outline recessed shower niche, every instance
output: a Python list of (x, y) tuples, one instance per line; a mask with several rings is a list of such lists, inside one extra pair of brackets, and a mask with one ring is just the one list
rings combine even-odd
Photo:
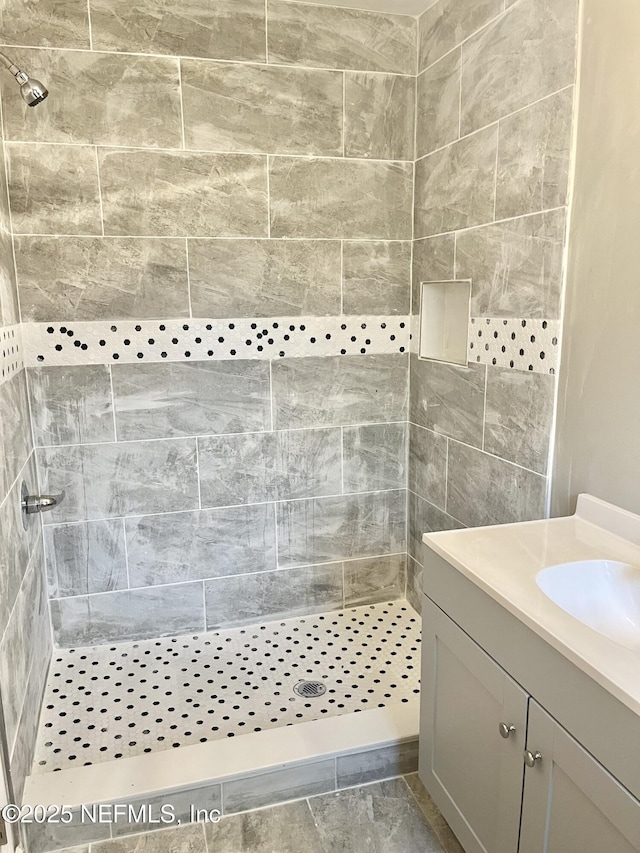
[(443, 281), (425, 282), (421, 283), (419, 358), (426, 359), (466, 366), (468, 358), (468, 347), (471, 289), (471, 280), (464, 281)]

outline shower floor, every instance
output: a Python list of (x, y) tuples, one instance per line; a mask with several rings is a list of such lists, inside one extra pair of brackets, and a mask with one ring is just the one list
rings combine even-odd
[[(409, 701), (409, 697), (419, 692), (420, 654), (420, 618), (407, 602), (399, 601), (201, 634), (55, 651), (45, 694), (32, 773), (44, 773), (170, 749)], [(292, 689), (301, 680), (321, 680), (327, 692), (318, 698), (301, 698)]]

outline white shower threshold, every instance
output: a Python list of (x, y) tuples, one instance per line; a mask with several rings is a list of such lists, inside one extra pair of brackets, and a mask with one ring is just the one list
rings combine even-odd
[[(54, 652), (41, 720), (33, 771), (26, 781), (23, 804), (67, 805), (74, 810), (74, 825), (32, 827), (29, 846), (34, 853), (144, 830), (149, 826), (94, 824), (78, 817), (84, 805), (119, 803), (148, 804), (174, 803), (178, 815), (188, 820), (187, 804), (231, 814), (416, 770), (419, 711), (419, 617), (406, 601), (401, 600), (189, 637), (168, 638)], [(114, 687), (127, 692), (140, 678), (134, 662), (148, 662), (157, 648), (157, 676), (168, 682), (184, 681), (183, 690), (167, 691), (175, 714), (193, 706), (192, 684), (200, 685), (203, 672), (187, 671), (185, 656), (203, 670), (224, 666), (225, 650), (229, 667), (240, 646), (245, 652), (241, 660), (243, 670), (216, 669), (242, 676), (247, 705), (243, 712), (242, 698), (227, 700), (236, 703), (207, 741), (173, 746), (160, 734), (165, 723), (146, 724), (144, 737), (130, 740), (132, 753), (114, 759), (109, 737), (130, 720), (140, 729), (140, 702), (127, 715), (110, 711), (106, 718), (100, 703), (76, 690), (79, 659), (96, 682), (126, 660)], [(259, 717), (260, 730), (243, 733), (238, 724), (247, 721), (247, 708), (257, 709), (257, 695), (264, 699), (249, 677), (255, 674), (264, 693), (279, 688), (278, 713), (270, 709)], [(292, 686), (300, 680), (313, 678), (325, 683), (328, 689), (324, 697), (307, 700), (292, 696)], [(275, 670), (268, 676), (256, 660), (247, 660), (252, 648), (255, 654), (270, 649)], [(201, 710), (180, 726), (188, 735), (209, 705), (221, 700), (201, 696)], [(87, 742), (81, 766), (67, 759), (70, 742), (81, 748)], [(229, 678), (218, 677), (211, 689), (218, 690)], [(151, 677), (147, 678), (150, 696), (157, 701)], [(99, 721), (101, 735), (88, 742)], [(162, 660), (162, 649), (171, 651), (170, 660)], [(277, 639), (282, 639), (281, 650), (272, 650)], [(194, 657), (194, 643), (202, 652)], [(204, 727), (195, 732), (203, 740)], [(61, 695), (61, 682), (68, 686)]]

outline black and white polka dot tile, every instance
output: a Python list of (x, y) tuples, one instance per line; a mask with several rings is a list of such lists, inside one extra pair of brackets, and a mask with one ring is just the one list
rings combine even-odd
[(21, 327), (17, 325), (0, 328), (0, 384), (10, 379), (17, 373), (24, 368), (23, 348), (22, 343)]
[[(32, 772), (42, 773), (158, 751), (401, 703), (419, 692), (420, 652), (420, 618), (407, 602), (399, 601), (191, 636), (55, 651), (46, 688)], [(317, 681), (327, 690), (303, 689), (303, 681)]]
[(470, 363), (479, 363), (537, 373), (554, 374), (558, 367), (560, 351), (560, 320), (484, 318), (470, 318), (468, 358)]
[(409, 352), (409, 318), (404, 316), (345, 316), (341, 317), (311, 317), (223, 320), (196, 319), (27, 324), (22, 328), (26, 360), (29, 366), (97, 364), (145, 362), (162, 362), (243, 359), (271, 359), (296, 357), (380, 354)]

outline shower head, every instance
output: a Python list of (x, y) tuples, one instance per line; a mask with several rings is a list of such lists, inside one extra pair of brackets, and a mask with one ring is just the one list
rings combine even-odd
[(13, 75), (20, 86), (21, 96), (28, 106), (35, 106), (44, 100), (48, 95), (48, 91), (44, 84), (35, 78), (30, 78), (25, 72), (21, 70), (4, 54), (0, 53), (0, 60)]

